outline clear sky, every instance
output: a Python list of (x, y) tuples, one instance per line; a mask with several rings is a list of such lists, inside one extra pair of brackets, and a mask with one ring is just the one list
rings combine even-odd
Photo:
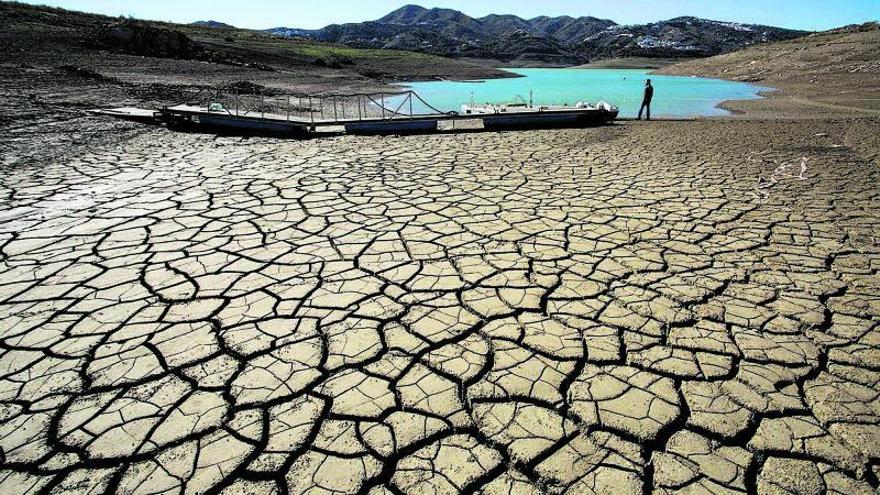
[(653, 22), (683, 15), (690, 15), (718, 20), (765, 24), (799, 29), (822, 30), (844, 25), (880, 19), (880, 0), (497, 0), (428, 0), (421, 2), (409, 0), (196, 0), (25, 0), (29, 3), (49, 5), (116, 16), (123, 15), (146, 19), (185, 23), (209, 19), (228, 23), (239, 27), (259, 29), (282, 26), (304, 28), (318, 28), (333, 23), (356, 22), (375, 19), (410, 2), (427, 7), (442, 7), (460, 10), (471, 16), (481, 16), (489, 14), (514, 14), (527, 18), (543, 15), (592, 16), (609, 19), (622, 24)]

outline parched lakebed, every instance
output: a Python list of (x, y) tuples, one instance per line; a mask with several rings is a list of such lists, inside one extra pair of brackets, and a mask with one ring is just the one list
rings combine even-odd
[(0, 180), (0, 493), (74, 492), (168, 493), (670, 493), (683, 488), (715, 492), (873, 493), (877, 486), (876, 444), (880, 438), (880, 328), (880, 191), (877, 165), (860, 152), (851, 130), (873, 128), (865, 121), (760, 123), (727, 121), (627, 124), (599, 129), (387, 138), (342, 137), (310, 142), (229, 139), (150, 130), (45, 163), (4, 167)]

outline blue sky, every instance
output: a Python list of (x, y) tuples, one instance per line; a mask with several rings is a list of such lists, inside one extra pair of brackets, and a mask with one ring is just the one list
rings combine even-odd
[(27, 3), (43, 4), (110, 15), (129, 15), (139, 18), (187, 23), (197, 20), (212, 19), (248, 28), (290, 27), (317, 28), (328, 24), (372, 20), (408, 3), (415, 3), (428, 7), (444, 7), (460, 10), (472, 16), (482, 16), (490, 13), (513, 14), (528, 18), (540, 15), (591, 15), (624, 24), (651, 22), (683, 15), (691, 15), (719, 20), (766, 24), (799, 29), (819, 30), (880, 19), (880, 0), (566, 0), (432, 0), (423, 2), (386, 0), (240, 0), (27, 0)]

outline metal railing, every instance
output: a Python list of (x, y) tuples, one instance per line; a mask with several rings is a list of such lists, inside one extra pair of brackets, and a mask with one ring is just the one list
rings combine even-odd
[(215, 111), (222, 111), (234, 116), (267, 118), (290, 121), (295, 120), (330, 125), (336, 122), (372, 120), (413, 119), (430, 114), (453, 114), (457, 112), (445, 112), (433, 106), (412, 90), (397, 92), (360, 93), (340, 95), (327, 95), (285, 94), (274, 92), (270, 94), (263, 94), (232, 89), (218, 89), (208, 88), (193, 91), (171, 106), (182, 105), (195, 106)]

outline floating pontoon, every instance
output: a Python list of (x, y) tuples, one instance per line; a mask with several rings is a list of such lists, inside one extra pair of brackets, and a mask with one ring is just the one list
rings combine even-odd
[[(100, 110), (95, 113), (137, 120), (152, 119), (174, 129), (233, 134), (263, 134), (296, 137), (308, 137), (332, 134), (377, 134), (381, 135), (512, 129), (532, 129), (593, 126), (610, 123), (618, 117), (618, 108), (603, 102), (595, 105), (581, 104), (574, 106), (488, 105), (463, 105), (460, 112), (443, 112), (431, 106), (412, 91), (391, 95), (357, 95), (318, 97), (270, 97), (238, 96), (224, 99), (215, 94), (205, 101), (167, 106), (155, 111), (133, 108)], [(416, 106), (426, 112), (413, 111)]]

